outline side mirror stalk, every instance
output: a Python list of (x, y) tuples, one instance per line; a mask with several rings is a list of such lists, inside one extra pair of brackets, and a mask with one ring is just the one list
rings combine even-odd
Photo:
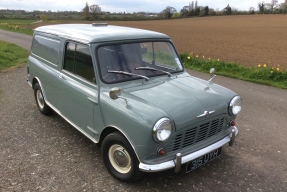
[(121, 96), (121, 90), (117, 87), (115, 87), (111, 89), (109, 93), (110, 98), (114, 100), (118, 99), (119, 98), (124, 99), (128, 105), (128, 100), (125, 98)]
[(216, 77), (215, 73), (215, 69), (213, 68), (210, 69), (210, 74), (211, 78), (208, 80), (210, 84), (212, 84), (212, 80)]

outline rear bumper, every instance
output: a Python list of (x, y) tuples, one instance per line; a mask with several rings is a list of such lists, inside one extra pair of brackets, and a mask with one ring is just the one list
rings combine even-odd
[(183, 156), (179, 153), (177, 153), (175, 159), (163, 163), (150, 165), (141, 163), (139, 165), (139, 169), (144, 172), (157, 172), (173, 168), (175, 168), (175, 172), (179, 172), (182, 164), (189, 162), (193, 160), (219, 148), (228, 143), (231, 147), (232, 146), (238, 133), (238, 129), (234, 126), (232, 130), (227, 136), (215, 143), (195, 152), (187, 155)]

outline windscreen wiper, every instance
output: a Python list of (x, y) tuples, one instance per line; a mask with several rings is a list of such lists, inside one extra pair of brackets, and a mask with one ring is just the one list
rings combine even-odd
[(166, 71), (154, 68), (150, 67), (138, 67), (134, 69), (137, 70), (147, 70), (154, 71), (158, 71), (162, 72), (166, 74), (170, 77), (171, 77), (171, 73), (170, 73)]
[(149, 80), (149, 78), (145, 76), (136, 74), (123, 71), (119, 71), (109, 70), (106, 72), (110, 73), (114, 73), (126, 75), (131, 76), (137, 76), (143, 78), (147, 81)]

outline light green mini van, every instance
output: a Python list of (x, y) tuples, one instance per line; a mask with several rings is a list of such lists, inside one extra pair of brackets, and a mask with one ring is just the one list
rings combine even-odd
[(113, 26), (102, 23), (92, 24), (72, 24), (44, 26), (35, 29), (32, 46), (27, 65), (28, 83), (34, 91), (35, 99), (40, 112), (45, 115), (55, 111), (74, 127), (95, 143), (100, 143), (103, 162), (110, 174), (114, 177), (125, 182), (133, 182), (140, 178), (143, 172), (156, 172), (173, 168), (175, 172), (184, 171), (188, 172), (218, 157), (222, 152), (222, 146), (226, 144), (232, 145), (239, 130), (235, 126), (235, 119), (241, 108), (241, 98), (235, 93), (223, 87), (212, 83), (214, 69), (211, 70), (212, 78), (208, 81), (191, 76), (186, 72), (182, 64), (171, 40), (167, 35), (151, 31), (125, 27)]

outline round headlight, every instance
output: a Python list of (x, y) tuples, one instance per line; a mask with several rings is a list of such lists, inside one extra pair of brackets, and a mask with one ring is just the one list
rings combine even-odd
[(158, 142), (161, 142), (166, 140), (167, 139), (168, 139), (171, 134), (172, 130), (172, 126), (170, 120), (167, 118), (163, 118), (159, 120), (158, 120), (156, 124), (154, 125), (153, 130), (153, 139)]
[(240, 97), (241, 96), (235, 96), (231, 101), (229, 105), (229, 114), (232, 115), (236, 115), (241, 111), (242, 101)]

